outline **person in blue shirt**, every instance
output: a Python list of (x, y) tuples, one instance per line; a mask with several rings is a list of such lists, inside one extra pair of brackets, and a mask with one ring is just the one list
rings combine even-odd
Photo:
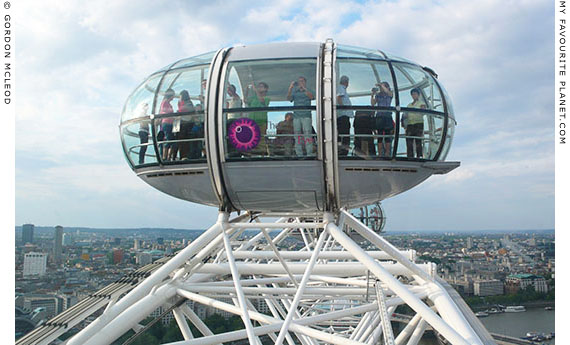
[[(312, 135), (312, 121), (311, 110), (305, 109), (307, 110), (295, 110), (293, 113), (293, 126), (295, 137), (295, 151), (297, 156), (299, 157), (303, 155), (303, 147), (305, 147), (306, 155), (309, 156), (314, 154), (313, 147), (314, 139)], [(288, 89), (287, 100), (291, 101), (295, 107), (311, 107), (311, 101), (315, 99), (315, 91), (307, 89), (307, 79), (303, 76), (299, 76), (297, 81), (292, 81)]]
[[(379, 135), (378, 142), (378, 154), (383, 157), (391, 156), (391, 148), (394, 132), (395, 125), (392, 118), (392, 113), (388, 111), (377, 111), (374, 120), (374, 124), (377, 135)], [(371, 100), (371, 105), (381, 107), (389, 107), (391, 104), (393, 96), (393, 92), (390, 88), (390, 86), (386, 81), (379, 83), (372, 89)]]

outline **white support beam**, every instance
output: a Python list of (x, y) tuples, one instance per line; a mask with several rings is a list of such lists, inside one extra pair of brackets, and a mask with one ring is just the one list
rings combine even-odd
[(411, 335), (421, 319), (421, 318), (420, 314), (415, 314), (413, 318), (410, 321), (398, 335), (395, 340), (395, 344), (398, 345), (402, 345)]
[[(125, 310), (148, 294), (153, 287), (161, 282), (173, 271), (183, 264), (214, 238), (220, 231), (222, 221), (227, 222), (229, 214), (221, 211), (218, 216), (218, 221), (184, 249), (136, 287), (107, 310), (105, 317), (99, 317), (68, 341), (70, 345), (80, 345), (89, 344), (88, 340)], [(236, 218), (238, 220), (246, 217), (245, 213), (243, 216)]]
[[(372, 258), (366, 254), (364, 250), (350, 239), (346, 234), (330, 222), (326, 227), (335, 238), (346, 250), (350, 252), (367, 268), (379, 279), (383, 282), (400, 297), (413, 309), (418, 313), (435, 329), (455, 345), (469, 345), (469, 343), (457, 332), (452, 328), (430, 309), (427, 305), (417, 298), (402, 284)], [(474, 344), (482, 345), (480, 342)]]
[(225, 250), (235, 287), (241, 311), (240, 315), (244, 323), (250, 344), (256, 345), (260, 344), (259, 339), (254, 335), (253, 330), (253, 326), (250, 319), (244, 294), (242, 288), (240, 284), (240, 274), (235, 262), (233, 255), (231, 246), (228, 238), (225, 232), (223, 227), (222, 232)]
[(407, 344), (408, 345), (417, 345), (422, 337), (426, 329), (427, 325), (427, 323), (422, 319), (416, 327)]
[(185, 319), (184, 315), (180, 309), (176, 308), (172, 310), (175, 319), (183, 336), (185, 340), (193, 339), (194, 337)]
[(213, 333), (204, 322), (200, 319), (196, 313), (185, 304), (184, 304), (179, 307), (183, 313), (193, 325), (197, 328), (199, 332), (201, 332), (203, 336), (209, 336), (213, 335)]
[[(306, 326), (303, 326), (299, 320), (291, 323), (289, 327), (292, 331), (297, 332), (316, 339), (333, 344), (340, 345), (363, 345), (360, 343), (332, 334), (325, 333)], [(177, 294), (199, 303), (211, 306), (215, 308), (229, 312), (239, 316), (242, 311), (238, 307), (203, 296), (180, 289), (178, 289)], [(274, 324), (278, 325), (277, 329), (279, 329), (284, 322), (267, 315), (255, 312), (250, 312), (249, 314), (252, 320), (267, 324)]]
[(394, 345), (394, 336), (391, 324), (389, 315), (387, 309), (386, 299), (383, 291), (378, 282), (375, 286), (376, 290), (377, 302), (379, 305), (379, 311), (382, 324), (384, 344), (387, 345)]
[(278, 336), (276, 343), (276, 345), (281, 345), (285, 336), (288, 331), (290, 324), (299, 302), (302, 296), (308, 282), (314, 266), (318, 257), (320, 251), (324, 242), (326, 231), (325, 229), (320, 235), (304, 274), (300, 284), (299, 284), (297, 293), (296, 293), (289, 311)]

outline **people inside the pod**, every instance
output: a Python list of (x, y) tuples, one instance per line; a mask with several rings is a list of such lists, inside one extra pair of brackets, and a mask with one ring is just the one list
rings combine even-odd
[[(350, 144), (350, 139), (349, 135), (350, 129), (350, 118), (353, 117), (353, 111), (346, 109), (339, 109), (337, 112), (337, 129), (339, 136), (338, 141), (339, 147), (338, 152), (339, 156), (344, 156), (348, 155)], [(350, 98), (348, 94), (347, 89), (349, 85), (349, 80), (348, 76), (344, 75), (340, 77), (340, 84), (338, 88), (337, 97), (337, 102), (338, 106), (350, 106), (351, 104)]]
[[(245, 92), (244, 98), (246, 99), (247, 106), (253, 108), (257, 107), (262, 108), (269, 107), (270, 99), (267, 94), (269, 87), (265, 82), (258, 82), (257, 86), (253, 83), (249, 85)], [(255, 112), (250, 112), (248, 117), (254, 120), (260, 129), (261, 138), (257, 147), (252, 150), (252, 153), (264, 155), (269, 154), (265, 137), (267, 129), (267, 124), (268, 120), (267, 111), (253, 111)]]
[(198, 96), (200, 103), (201, 107), (201, 111), (202, 110), (206, 108), (206, 101), (207, 97), (206, 93), (207, 89), (207, 80), (205, 79), (204, 78), (201, 82), (201, 88), (200, 95)]
[[(314, 139), (312, 135), (312, 116), (310, 110), (295, 110), (293, 113), (293, 125), (295, 137), (295, 151), (297, 156), (299, 157), (303, 155), (303, 147), (304, 147), (307, 155), (313, 155), (313, 145)], [(311, 107), (311, 101), (315, 99), (315, 91), (307, 89), (307, 79), (303, 76), (299, 76), (297, 80), (291, 82), (288, 90), (287, 99), (296, 107)]]
[(139, 108), (136, 115), (139, 117), (143, 117), (139, 125), (139, 131), (138, 133), (140, 141), (139, 155), (138, 160), (138, 164), (144, 164), (145, 155), (148, 147), (147, 142), (148, 144), (149, 131), (150, 121), (145, 117), (148, 115), (148, 111), (149, 105), (145, 101), (139, 105)]
[(376, 151), (375, 146), (373, 132), (375, 128), (374, 121), (374, 111), (366, 111), (360, 110), (355, 112), (355, 117), (353, 123), (355, 137), (354, 140), (354, 144), (355, 154), (361, 155), (366, 158), (376, 155)]
[[(192, 144), (189, 140), (192, 136), (192, 129), (194, 125), (194, 122), (191, 115), (184, 115), (180, 117), (180, 130), (175, 138), (182, 141), (178, 143), (180, 159), (190, 159), (190, 147)], [(187, 90), (180, 91), (180, 99), (178, 102), (178, 113), (189, 113), (194, 112), (194, 106), (189, 94)], [(176, 158), (176, 153), (174, 155)]]
[[(226, 100), (225, 108), (227, 109), (231, 109), (242, 108), (243, 104), (242, 100), (238, 94), (237, 94), (235, 85), (231, 84), (229, 84), (226, 90), (227, 92), (228, 97)], [(231, 119), (236, 119), (242, 117), (242, 113), (236, 112), (231, 112), (227, 114), (228, 121)]]
[[(378, 139), (378, 154), (382, 157), (386, 157), (391, 156), (391, 148), (395, 125), (390, 112), (382, 111), (377, 111), (374, 120), (374, 125)], [(393, 93), (388, 83), (384, 81), (376, 84), (374, 88), (372, 88), (371, 99), (371, 106), (385, 107), (389, 107), (391, 104)]]
[(295, 146), (294, 129), (294, 114), (290, 112), (285, 114), (285, 119), (277, 124), (276, 131), (277, 136), (276, 143), (276, 148), (275, 153), (278, 155), (283, 155), (289, 157), (293, 155), (293, 147)]
[[(423, 114), (418, 112), (413, 112), (407, 111), (402, 118), (401, 125), (405, 128), (407, 152), (407, 157), (414, 158), (414, 146), (416, 150), (416, 158), (423, 158), (423, 152), (422, 148), (423, 144), (424, 129)], [(417, 88), (412, 88), (411, 93), (413, 101), (406, 106), (410, 108), (427, 109), (426, 104), (420, 100), (420, 90)]]
[[(167, 160), (171, 159), (173, 150), (173, 143), (168, 142), (174, 140), (173, 129), (173, 125), (174, 119), (171, 117), (162, 118), (161, 125), (161, 129), (163, 132), (167, 143), (164, 145), (164, 149), (162, 151), (162, 159)], [(172, 105), (169, 103), (175, 98), (175, 91), (169, 88), (165, 93), (162, 101), (160, 107), (159, 114), (172, 114), (174, 111)]]
[[(243, 104), (242, 100), (238, 94), (237, 94), (235, 85), (229, 84), (226, 90), (228, 97), (226, 98), (225, 109), (233, 109), (242, 108)], [(242, 117), (244, 115), (240, 112), (227, 112), (227, 128), (229, 129), (232, 123), (237, 119)], [(229, 157), (236, 157), (240, 156), (239, 151), (232, 145), (228, 143), (227, 148)]]

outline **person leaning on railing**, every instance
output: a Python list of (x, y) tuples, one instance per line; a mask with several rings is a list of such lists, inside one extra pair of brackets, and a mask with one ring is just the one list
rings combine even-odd
[[(414, 147), (415, 145), (417, 158), (423, 158), (423, 152), (422, 148), (423, 144), (423, 133), (424, 127), (423, 118), (423, 114), (419, 112), (407, 112), (402, 118), (402, 125), (405, 129), (407, 152), (407, 157), (414, 158)], [(420, 100), (420, 89), (415, 88), (410, 91), (413, 101), (406, 106), (409, 108), (427, 109), (426, 104)]]

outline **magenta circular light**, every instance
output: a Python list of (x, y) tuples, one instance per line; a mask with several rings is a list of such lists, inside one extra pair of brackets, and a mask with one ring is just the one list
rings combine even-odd
[(233, 122), (230, 126), (228, 130), (229, 138), (232, 145), (239, 151), (247, 151), (251, 150), (256, 147), (259, 143), (261, 135), (259, 127), (255, 121), (251, 119), (247, 118), (239, 118)]

